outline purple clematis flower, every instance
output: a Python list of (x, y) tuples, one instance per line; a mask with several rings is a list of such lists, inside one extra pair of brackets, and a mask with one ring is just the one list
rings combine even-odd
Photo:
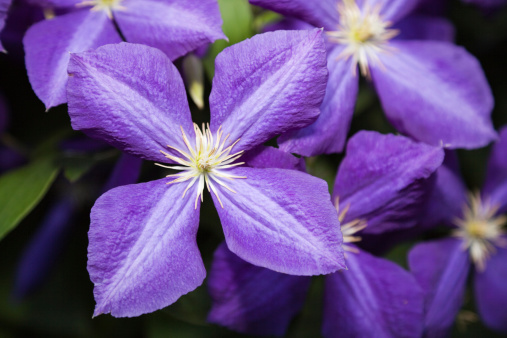
[(77, 0), (41, 0), (41, 5), (54, 7), (68, 10), (73, 9), (70, 13), (37, 23), (29, 29), (24, 39), (27, 71), (33, 90), (45, 105), (47, 109), (67, 102), (65, 87), (67, 82), (67, 67), (70, 56), (69, 52), (80, 52), (94, 49), (105, 44), (121, 42), (122, 38), (115, 28), (115, 24), (125, 39), (130, 42), (145, 44), (160, 49), (172, 60), (200, 47), (216, 40), (226, 38), (221, 29), (222, 22), (216, 0)]
[(455, 225), (452, 237), (415, 245), (409, 255), (410, 268), (425, 292), (425, 306), (426, 310), (425, 329), (427, 337), (443, 337), (447, 335), (463, 302), (467, 277), (473, 269), (475, 296), (479, 314), (486, 325), (498, 331), (507, 332), (507, 312), (504, 307), (507, 302), (507, 235), (503, 227), (507, 222), (507, 127), (500, 131), (500, 140), (494, 145), (489, 162), (486, 180), (481, 193), (469, 194), (467, 203), (466, 189), (455, 168), (442, 167), (449, 180), (440, 180), (439, 195), (433, 201), (432, 209), (439, 215), (446, 215), (439, 219)]
[[(341, 336), (346, 337), (421, 337), (423, 321), (423, 303), (422, 292), (412, 275), (395, 264), (358, 249), (354, 243), (360, 241), (357, 232), (380, 233), (388, 229), (408, 227), (406, 221), (423, 210), (420, 206), (425, 193), (421, 182), (432, 183), (428, 179), (443, 162), (443, 149), (415, 142), (405, 137), (363, 131), (351, 138), (348, 144), (347, 153), (339, 169), (334, 188), (334, 196), (338, 213), (344, 238), (348, 271), (340, 271), (326, 276), (324, 302), (324, 320), (322, 330), (325, 337)], [(216, 251), (210, 274), (209, 286), (213, 304), (208, 320), (247, 334), (283, 335), (292, 319), (302, 306), (310, 283), (309, 277), (293, 276), (278, 273), (252, 265), (240, 259), (223, 245)]]
[(492, 94), (478, 61), (465, 50), (447, 41), (452, 38), (452, 30), (439, 18), (407, 17), (414, 11), (419, 0), (249, 0), (254, 4), (306, 22), (314, 26), (325, 28), (328, 39), (328, 67), (330, 75), (325, 99), (321, 108), (322, 113), (317, 121), (309, 127), (286, 134), (280, 138), (282, 149), (308, 156), (342, 151), (353, 114), (358, 88), (358, 68), (363, 75), (372, 80), (388, 119), (399, 131), (416, 139), (435, 146), (444, 144), (450, 148), (477, 148), (487, 144), (497, 137), (489, 117), (493, 107)]
[(198, 209), (203, 199), (203, 191), (206, 185), (217, 208), (229, 249), (250, 263), (285, 273), (303, 275), (327, 274), (344, 268), (341, 233), (325, 182), (304, 173), (293, 170), (262, 168), (263, 159), (245, 154), (251, 164), (260, 163), (261, 168), (246, 166), (236, 161), (244, 152), (254, 149), (283, 132), (308, 125), (318, 116), (326, 85), (325, 48), (321, 29), (310, 31), (277, 32), (259, 35), (224, 50), (216, 59), (216, 73), (210, 98), (211, 123), (201, 129), (192, 122), (183, 83), (177, 69), (160, 50), (140, 45), (124, 44), (103, 46), (95, 51), (70, 55), (68, 88), (69, 110), (73, 128), (105, 141), (127, 152), (145, 159), (170, 164), (160, 166), (182, 171), (166, 179), (115, 188), (99, 198), (92, 210), (89, 237), (88, 271), (95, 286), (94, 293), (97, 304), (94, 315), (110, 312), (114, 316), (137, 316), (169, 305), (201, 284), (206, 274), (196, 243), (199, 214)]

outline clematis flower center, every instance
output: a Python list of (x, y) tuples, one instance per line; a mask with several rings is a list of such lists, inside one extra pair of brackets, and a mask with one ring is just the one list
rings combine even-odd
[(382, 65), (378, 57), (378, 53), (389, 50), (387, 43), (390, 39), (399, 34), (399, 31), (395, 29), (390, 29), (392, 23), (384, 20), (380, 14), (381, 6), (377, 5), (373, 7), (369, 5), (367, 0), (362, 11), (358, 6), (355, 0), (343, 0), (337, 5), (340, 18), (340, 23), (336, 31), (327, 32), (330, 41), (347, 46), (338, 57), (346, 59), (352, 57), (353, 61), (353, 69), (354, 75), (358, 64), (363, 76), (370, 77), (370, 64), (377, 65)]
[(338, 213), (338, 218), (340, 222), (341, 226), (341, 230), (343, 235), (343, 249), (349, 252), (358, 253), (358, 249), (354, 246), (346, 245), (346, 243), (356, 243), (361, 241), (362, 238), (356, 234), (361, 231), (367, 227), (367, 221), (362, 219), (356, 219), (343, 224), (343, 221), (351, 205), (347, 205), (344, 209), (340, 211), (339, 198), (338, 196), (335, 200), (335, 207)]
[(468, 249), (471, 258), (479, 271), (484, 271), (486, 265), (486, 261), (496, 252), (496, 247), (503, 247), (507, 246), (507, 241), (501, 236), (507, 233), (502, 228), (507, 222), (507, 216), (497, 216), (498, 207), (491, 205), (489, 201), (483, 201), (479, 193), (469, 194), (469, 200), (467, 205), (465, 205), (462, 219), (456, 219), (455, 223), (459, 228), (453, 232), (453, 236), (459, 237), (464, 240), (464, 249)]
[(213, 192), (217, 198), (222, 208), (224, 207), (220, 199), (215, 183), (235, 193), (223, 180), (244, 179), (247, 177), (228, 174), (226, 170), (244, 164), (244, 162), (233, 163), (244, 153), (241, 151), (231, 154), (232, 149), (240, 139), (226, 147), (226, 143), (229, 137), (229, 135), (222, 139), (223, 133), (221, 126), (218, 130), (215, 139), (208, 126), (202, 125), (202, 132), (194, 122), (195, 142), (193, 147), (181, 126), (182, 137), (187, 149), (181, 150), (175, 147), (168, 145), (168, 147), (179, 153), (182, 157), (175, 156), (161, 150), (165, 157), (178, 164), (174, 166), (169, 166), (158, 164), (157, 165), (162, 167), (182, 171), (179, 173), (166, 176), (177, 178), (167, 184), (174, 184), (189, 181), (182, 197), (184, 197), (187, 191), (197, 183), (198, 185), (195, 203), (196, 209), (199, 196), (203, 202), (204, 187), (206, 186), (209, 192)]
[(75, 6), (79, 7), (83, 7), (94, 6), (89, 10), (94, 11), (106, 11), (107, 14), (110, 19), (114, 18), (112, 14), (113, 10), (125, 10), (126, 8), (120, 4), (124, 0), (86, 0), (79, 3)]

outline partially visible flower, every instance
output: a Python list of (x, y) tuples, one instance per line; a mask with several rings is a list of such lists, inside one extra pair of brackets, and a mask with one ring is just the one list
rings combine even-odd
[(376, 89), (388, 120), (401, 132), (419, 140), (435, 146), (444, 145), (449, 148), (475, 148), (483, 146), (497, 138), (490, 117), (493, 106), (493, 98), (488, 84), (478, 61), (464, 49), (456, 46), (450, 41), (453, 37), (452, 25), (439, 18), (433, 17), (410, 16), (418, 4), (418, 0), (366, 0), (362, 1), (346, 0), (249, 0), (252, 4), (276, 11), (289, 17), (302, 20), (314, 26), (324, 28), (328, 37), (328, 67), (330, 74), (326, 95), (321, 108), (322, 113), (315, 123), (301, 130), (281, 136), (281, 149), (307, 156), (339, 152), (343, 150), (354, 110), (359, 81), (358, 72), (370, 78)]
[[(0, 34), (4, 28), (5, 22), (11, 1), (12, 0), (0, 0)], [(5, 51), (0, 40), (0, 51), (6, 52)]]
[(48, 109), (66, 102), (67, 67), (70, 54), (94, 49), (102, 45), (121, 42), (122, 38), (115, 27), (115, 23), (123, 37), (129, 42), (145, 44), (160, 49), (172, 60), (211, 42), (225, 37), (221, 29), (222, 22), (216, 0), (93, 0), (89, 1), (69, 0), (39, 0), (43, 6), (52, 6), (56, 8), (74, 9), (69, 13), (45, 20), (34, 25), (29, 29), (24, 39), (24, 44), (26, 55), (26, 66), (32, 88)]
[[(451, 238), (437, 240), (416, 245), (409, 254), (409, 262), (411, 270), (424, 290), (426, 307), (425, 331), (429, 337), (442, 337), (447, 335), (462, 305), (467, 278), (470, 270), (473, 268), (475, 296), (480, 316), (486, 325), (498, 331), (507, 332), (507, 313), (505, 306), (507, 299), (507, 235), (505, 228), (507, 223), (507, 127), (500, 131), (500, 140), (494, 145), (489, 162), (486, 180), (481, 193), (467, 194), (463, 182), (457, 179), (440, 180), (439, 193), (432, 202), (431, 210), (441, 216), (436, 220), (455, 225)], [(453, 169), (445, 168), (448, 177), (460, 175)]]
[[(345, 157), (339, 169), (333, 193), (344, 238), (348, 271), (340, 271), (326, 276), (324, 300), (324, 320), (322, 330), (325, 337), (341, 336), (346, 337), (420, 337), (422, 332), (423, 312), (422, 292), (411, 274), (395, 264), (384, 259), (373, 256), (357, 246), (361, 239), (360, 232), (380, 233), (395, 228), (405, 228), (414, 225), (405, 221), (418, 216), (423, 209), (420, 203), (425, 193), (421, 182), (432, 184), (428, 179), (440, 165), (443, 159), (442, 149), (414, 142), (402, 136), (383, 135), (373, 132), (361, 132), (350, 139)], [(249, 264), (236, 256), (223, 244), (215, 253), (209, 280), (209, 286), (213, 304), (207, 320), (247, 334), (283, 335), (293, 317), (302, 307), (310, 282), (309, 278), (281, 274)]]
[(73, 54), (70, 61), (68, 90), (69, 110), (73, 128), (105, 141), (129, 153), (160, 163), (162, 167), (179, 171), (164, 179), (113, 189), (98, 199), (91, 213), (88, 271), (95, 286), (94, 293), (97, 304), (94, 315), (110, 312), (114, 317), (135, 316), (167, 306), (202, 283), (205, 272), (196, 242), (200, 206), (205, 188), (209, 191), (218, 212), (229, 249), (251, 263), (281, 272), (302, 275), (326, 274), (344, 268), (341, 233), (325, 182), (299, 171), (245, 166), (240, 157), (281, 133), (307, 125), (317, 118), (326, 85), (325, 48), (321, 29), (310, 31), (266, 33), (227, 48), (216, 59), (216, 70), (210, 99), (211, 123), (200, 127), (192, 123), (183, 83), (177, 70), (165, 55), (153, 48), (125, 43), (101, 47), (94, 52)]

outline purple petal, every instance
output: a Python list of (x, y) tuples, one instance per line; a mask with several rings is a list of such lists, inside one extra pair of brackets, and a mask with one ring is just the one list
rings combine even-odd
[(221, 29), (222, 21), (216, 0), (124, 0), (120, 5), (126, 9), (114, 11), (114, 16), (117, 21), (121, 31), (129, 42), (140, 43), (160, 49), (172, 60), (184, 55), (189, 52), (213, 42), (218, 39), (227, 39)]
[(339, 14), (337, 8), (337, 0), (316, 0), (312, 1), (304, 0), (279, 0), (275, 1), (271, 0), (249, 0), (250, 3), (279, 13), (289, 17), (293, 17), (307, 22), (316, 27), (323, 27), (327, 30), (336, 30), (339, 22)]
[(241, 161), (245, 162), (247, 166), (258, 168), (275, 168), (297, 170), (304, 172), (306, 172), (306, 167), (304, 158), (300, 157), (300, 158), (276, 148), (268, 146), (259, 146), (249, 151), (241, 157)]
[(425, 300), (425, 337), (446, 337), (463, 302), (466, 282), (470, 264), (468, 252), (463, 249), (462, 245), (462, 241), (455, 239), (444, 239), (416, 245), (410, 252), (408, 258), (410, 269), (419, 284), (423, 289)]
[(343, 150), (353, 114), (357, 96), (358, 86), (358, 77), (354, 75), (353, 70), (354, 68), (351, 57), (347, 60), (338, 60), (339, 54), (344, 50), (341, 46), (332, 49), (328, 56), (328, 63), (329, 77), (324, 100), (321, 106), (321, 114), (317, 120), (311, 125), (300, 130), (294, 131), (284, 135), (279, 139), (280, 147), (286, 151), (293, 152), (306, 156), (313, 156), (325, 153), (338, 153)]
[(208, 321), (225, 326), (233, 330), (252, 335), (284, 335), (292, 319), (302, 308), (311, 281), (310, 277), (293, 276), (279, 273), (247, 263), (229, 251), (224, 242), (215, 253), (208, 280), (209, 291), (213, 302), (212, 307), (208, 316)]
[(116, 187), (124, 185), (132, 184), (136, 183), (140, 173), (142, 162), (140, 158), (131, 156), (127, 154), (122, 154), (118, 160), (111, 174), (103, 188), (102, 191), (105, 192)]
[(34, 236), (25, 250), (18, 265), (15, 278), (14, 293), (17, 299), (21, 299), (33, 291), (43, 283), (61, 254), (67, 236), (71, 228), (74, 224), (71, 220), (75, 207), (72, 198), (67, 197), (59, 201), (51, 208)]
[(67, 14), (50, 20), (45, 20), (35, 24), (28, 30), (23, 41), (25, 50), (25, 61), (30, 82), (34, 91), (48, 109), (63, 103), (67, 102), (66, 87), (68, 77), (67, 68), (70, 56), (70, 52), (74, 53), (96, 48), (105, 44), (120, 42), (121, 40), (112, 23), (104, 12), (92, 12), (87, 10)]
[(406, 15), (411, 13), (416, 7), (421, 0), (357, 0), (358, 6), (364, 9), (366, 4), (373, 8), (378, 5), (381, 9), (380, 13), (384, 20), (394, 23), (405, 17)]
[(405, 40), (434, 40), (448, 42), (453, 42), (455, 38), (455, 29), (452, 23), (448, 20), (440, 17), (436, 17), (420, 15), (412, 15), (397, 23), (395, 27), (401, 32), (396, 37), (396, 39)]
[(194, 132), (183, 82), (176, 68), (164, 54), (156, 49), (141, 45), (122, 43), (121, 44), (104, 46), (93, 52), (72, 55), (69, 65), (69, 83), (68, 88), (69, 112), (73, 129), (84, 131), (87, 135), (104, 141), (126, 152), (145, 159), (166, 162), (168, 161), (160, 151), (166, 149), (168, 145), (186, 150), (181, 134), (180, 126), (185, 130), (187, 137), (194, 138)]
[(340, 166), (335, 183), (333, 197), (339, 197), (340, 205), (351, 205), (344, 220), (366, 219), (368, 223), (365, 233), (378, 233), (412, 227), (417, 221), (416, 217), (421, 210), (421, 203), (425, 198), (427, 180), (441, 164), (444, 157), (443, 149), (416, 142), (403, 136), (383, 135), (376, 132), (362, 131), (351, 137), (347, 147), (347, 154)]
[(412, 337), (416, 338), (421, 337), (423, 326), (423, 294), (412, 275), (394, 263), (384, 259), (375, 257), (363, 251), (356, 253), (348, 253), (346, 261), (349, 270), (337, 272), (326, 277), (324, 304), (323, 333), (324, 337), (336, 337), (338, 332), (341, 337)]
[(484, 146), (496, 138), (490, 117), (493, 104), (491, 91), (480, 66), (476, 59), (462, 48), (444, 42), (434, 41), (394, 41), (390, 44), (394, 50), (390, 53), (378, 54), (384, 67), (372, 67), (373, 80), (388, 118), (398, 130), (419, 140), (436, 146), (444, 144), (451, 148), (475, 148)]
[(200, 285), (205, 277), (205, 269), (196, 242), (196, 236), (199, 220), (199, 210), (194, 208), (194, 195), (189, 193), (182, 198), (186, 184), (166, 185), (167, 180), (163, 179), (146, 183), (124, 186), (110, 190), (99, 198), (92, 209), (89, 235), (88, 268), (91, 280), (95, 284), (94, 293), (97, 304), (95, 309), (94, 316), (109, 312), (116, 317), (131, 317), (154, 311), (170, 305), (183, 295), (193, 290)]
[(225, 134), (230, 134), (230, 140), (234, 141), (241, 138), (235, 149), (250, 149), (284, 132), (306, 126), (315, 120), (320, 113), (319, 108), (324, 96), (327, 78), (326, 59), (326, 52), (321, 30), (317, 29), (310, 31), (281, 31), (264, 33), (225, 49), (216, 59), (216, 69), (210, 101), (211, 111), (211, 127), (216, 130), (221, 124)]
[(500, 207), (499, 213), (507, 213), (507, 127), (505, 127), (499, 131), (500, 136), (498, 141), (494, 145), (488, 162), (488, 166), (485, 183), (482, 192), (485, 197), (490, 198), (491, 202)]
[(302, 172), (291, 170), (238, 167), (227, 172), (233, 175), (248, 177), (225, 182), (236, 194), (220, 187), (219, 195), (224, 207), (222, 208), (217, 200), (216, 196), (212, 194), (224, 231), (227, 244), (230, 250), (249, 263), (280, 272), (297, 275), (313, 275), (330, 273), (345, 267), (341, 245), (342, 239), (336, 212), (331, 202), (325, 182)]
[[(11, 2), (11, 0), (0, 0), (0, 34), (3, 29), (5, 25), (5, 21), (7, 16), (7, 13), (9, 9)], [(0, 40), (0, 51), (3, 51), (3, 47)]]
[(267, 25), (262, 28), (262, 32), (268, 32), (280, 30), (311, 30), (316, 27), (304, 21), (292, 18), (285, 18), (281, 20)]
[(506, 309), (507, 299), (507, 288), (506, 284), (507, 278), (507, 249), (503, 248), (497, 247), (497, 251), (487, 262), (486, 268), (484, 272), (476, 272), (474, 280), (475, 284), (475, 295), (478, 308), (481, 317), (486, 325), (498, 331), (507, 332), (507, 313)]

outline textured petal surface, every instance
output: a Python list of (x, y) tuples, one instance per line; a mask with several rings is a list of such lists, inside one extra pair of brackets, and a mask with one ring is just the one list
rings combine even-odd
[(321, 106), (321, 114), (313, 124), (300, 130), (294, 131), (284, 135), (279, 139), (280, 147), (285, 150), (307, 156), (313, 156), (325, 153), (337, 153), (343, 150), (353, 114), (357, 96), (358, 86), (358, 76), (354, 75), (353, 71), (355, 66), (350, 57), (348, 60), (338, 59), (339, 54), (343, 51), (343, 47), (335, 47), (328, 53), (328, 63), (329, 77), (324, 100)]
[(104, 12), (92, 12), (87, 10), (67, 14), (50, 20), (44, 20), (32, 26), (27, 32), (23, 41), (25, 52), (25, 60), (28, 74), (33, 90), (45, 105), (47, 109), (58, 105), (67, 102), (66, 87), (68, 77), (67, 70), (70, 54), (93, 49), (106, 44), (120, 42), (121, 40), (112, 23)]
[(493, 147), (489, 160), (486, 177), (482, 193), (485, 197), (489, 197), (492, 203), (500, 206), (499, 213), (507, 213), (507, 126), (500, 130), (500, 137)]
[(410, 252), (408, 258), (410, 269), (419, 284), (423, 289), (425, 300), (425, 337), (446, 337), (449, 333), (456, 316), (463, 302), (467, 277), (470, 265), (469, 257), (467, 252), (463, 250), (462, 241), (455, 239), (445, 239), (416, 245)]
[(301, 157), (297, 157), (280, 149), (268, 146), (259, 146), (251, 150), (241, 157), (241, 161), (245, 162), (247, 166), (258, 168), (275, 168), (297, 170), (305, 172), (306, 167), (304, 159)]
[(228, 250), (224, 242), (215, 253), (208, 280), (209, 289), (212, 300), (212, 307), (208, 316), (208, 321), (222, 325), (239, 332), (255, 335), (283, 335), (286, 331), (292, 318), (299, 312), (304, 302), (311, 281), (310, 277), (295, 276), (279, 273), (247, 263)]
[(120, 5), (126, 9), (114, 11), (114, 16), (117, 21), (121, 31), (128, 42), (144, 44), (160, 49), (172, 60), (184, 55), (189, 52), (216, 40), (226, 38), (221, 29), (222, 21), (216, 0), (124, 0)]
[(339, 14), (337, 8), (337, 0), (279, 0), (275, 1), (271, 0), (249, 0), (250, 3), (279, 13), (289, 17), (293, 17), (307, 22), (316, 27), (323, 27), (327, 30), (336, 30), (339, 20)]
[(475, 148), (484, 146), (495, 139), (496, 135), (491, 122), (490, 116), (493, 105), (493, 98), (488, 84), (477, 60), (462, 48), (448, 43), (436, 41), (394, 41), (390, 44), (396, 49), (390, 53), (378, 54), (384, 67), (372, 67), (373, 80), (388, 118), (398, 130), (424, 142), (437, 146), (443, 143), (451, 148)]
[(423, 294), (412, 275), (394, 263), (384, 259), (375, 257), (361, 250), (358, 254), (348, 252), (346, 262), (349, 270), (337, 272), (326, 277), (324, 304), (323, 333), (324, 337), (336, 337), (338, 332), (340, 337), (410, 337), (417, 338), (421, 336), (423, 325)]
[(407, 40), (435, 40), (440, 41), (453, 42), (455, 37), (455, 29), (453, 25), (449, 20), (439, 17), (416, 15), (411, 15), (396, 24), (395, 28), (399, 30), (399, 34), (394, 39)]
[(223, 227), (226, 240), (229, 249), (247, 262), (279, 272), (297, 275), (309, 275), (326, 274), (344, 268), (343, 253), (341, 246), (342, 238), (336, 212), (331, 202), (325, 182), (307, 174), (292, 170), (247, 168), (243, 167), (228, 171), (231, 175), (244, 176), (248, 178), (224, 182), (237, 193), (220, 188), (218, 193), (225, 208), (221, 208), (216, 196), (212, 194)]
[(498, 331), (507, 332), (507, 313), (506, 309), (507, 299), (507, 288), (506, 284), (507, 278), (507, 248), (497, 248), (497, 252), (488, 260), (485, 271), (475, 273), (475, 292), (476, 300), (480, 315), (485, 324)]
[(443, 149), (416, 142), (403, 136), (383, 135), (376, 132), (362, 131), (352, 137), (347, 146), (347, 154), (339, 168), (334, 187), (333, 198), (339, 197), (340, 205), (344, 207), (350, 205), (345, 220), (366, 219), (369, 224), (364, 233), (380, 233), (386, 231), (412, 227), (417, 221), (416, 217), (421, 211), (421, 203), (425, 198), (427, 178), (431, 176), (441, 164), (444, 157)]
[(321, 30), (316, 29), (311, 31), (281, 31), (264, 33), (225, 49), (216, 59), (216, 69), (210, 101), (211, 111), (211, 127), (216, 130), (221, 124), (225, 134), (230, 133), (230, 140), (234, 141), (241, 138), (235, 149), (250, 149), (286, 131), (303, 127), (314, 121), (320, 113), (319, 107), (324, 97), (327, 79), (326, 52)]
[(193, 290), (200, 285), (205, 277), (205, 269), (196, 242), (196, 236), (199, 220), (199, 209), (194, 209), (194, 195), (189, 193), (182, 197), (186, 184), (166, 185), (166, 179), (146, 183), (124, 186), (110, 190), (99, 198), (92, 209), (88, 253), (88, 269), (91, 279), (95, 286), (94, 291), (96, 305), (94, 316), (109, 312), (116, 317), (131, 317), (154, 311), (172, 304), (181, 296)]
[(73, 128), (84, 132), (92, 137), (103, 140), (122, 150), (145, 159), (168, 162), (160, 150), (167, 150), (167, 144), (183, 150), (186, 148), (181, 135), (180, 125), (184, 130), (189, 138), (195, 137), (183, 81), (176, 68), (164, 54), (156, 49), (140, 45), (121, 43), (122, 44), (104, 46), (93, 52), (72, 55), (69, 65), (69, 83), (68, 87), (69, 113)]

